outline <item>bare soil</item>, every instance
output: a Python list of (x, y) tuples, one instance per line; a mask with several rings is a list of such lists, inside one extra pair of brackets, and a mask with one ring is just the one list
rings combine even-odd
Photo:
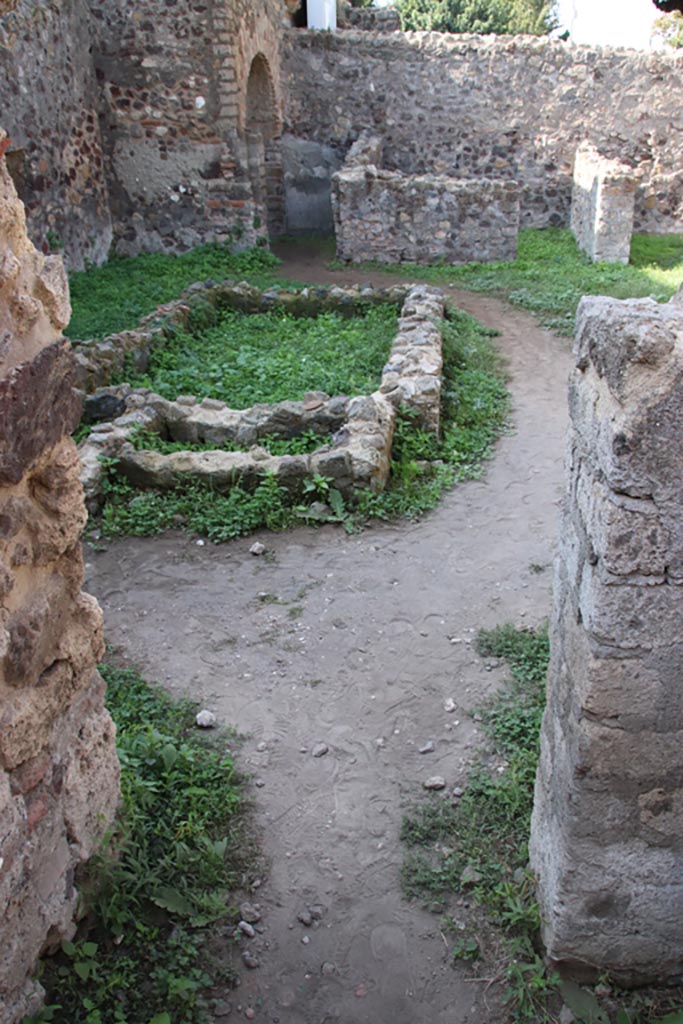
[[(403, 853), (398, 837), (405, 807), (423, 797), (423, 781), (438, 773), (451, 787), (463, 784), (483, 737), (472, 715), (481, 701), (504, 681), (504, 667), (488, 670), (472, 646), (477, 631), (508, 621), (533, 626), (549, 615), (557, 506), (561, 492), (569, 343), (543, 330), (527, 315), (494, 298), (446, 289), (460, 306), (502, 333), (496, 342), (507, 361), (514, 404), (513, 431), (502, 439), (481, 480), (458, 486), (422, 522), (374, 526), (351, 538), (336, 526), (260, 535), (217, 546), (177, 534), (112, 542), (104, 552), (86, 548), (89, 587), (105, 607), (107, 640), (142, 671), (177, 695), (189, 695), (248, 737), (237, 752), (240, 766), (252, 776), (252, 794), (268, 867), (261, 888), (250, 897), (261, 906), (263, 931), (244, 943), (261, 961), (257, 969), (240, 968), (241, 984), (228, 998), (232, 1020), (247, 1017), (278, 1024), (479, 1024), (503, 1021), (497, 990), (469, 980), (467, 966), (452, 968), (441, 918), (402, 896), (399, 876)], [(326, 283), (358, 280), (356, 271), (327, 272), (313, 248), (308, 254), (299, 246), (283, 267), (283, 276)], [(296, 915), (319, 904), (323, 918), (307, 928)], [(250, 556), (248, 547), (258, 538), (266, 545), (266, 556)], [(398, 280), (374, 273), (360, 278), (380, 285)], [(421, 756), (417, 749), (431, 738), (436, 750)], [(322, 757), (311, 755), (318, 742), (330, 748)], [(455, 713), (443, 710), (448, 697), (457, 704)]]

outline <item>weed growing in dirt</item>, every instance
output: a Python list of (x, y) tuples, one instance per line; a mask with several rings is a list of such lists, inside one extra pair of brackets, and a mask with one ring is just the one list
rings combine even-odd
[(102, 853), (90, 862), (81, 884), (86, 914), (75, 942), (64, 942), (59, 955), (44, 961), (41, 981), (47, 989), (48, 1008), (34, 1021), (67, 1021), (71, 1024), (171, 1024), (176, 1021), (191, 1024), (205, 1020), (205, 994), (226, 970), (210, 962), (206, 946), (212, 925), (227, 915), (231, 893), (244, 871), (243, 793), (233, 760), (220, 738), (209, 743), (193, 726), (196, 709), (189, 701), (175, 703), (159, 689), (148, 686), (134, 670), (105, 665), (101, 670), (107, 682), (107, 704), (116, 723), (123, 803), (116, 827)]
[(441, 421), (441, 437), (419, 428), (414, 417), (405, 411), (399, 416), (393, 442), (390, 480), (385, 491), (379, 494), (364, 492), (358, 498), (357, 517), (390, 519), (404, 517), (417, 518), (436, 505), (444, 490), (461, 481), (478, 477), (497, 440), (506, 428), (509, 410), (509, 395), (506, 389), (500, 358), (491, 343), (493, 333), (463, 311), (450, 310), (443, 331), (443, 359)]
[(295, 512), (287, 491), (279, 485), (274, 475), (267, 475), (254, 491), (250, 492), (239, 486), (234, 486), (227, 495), (220, 494), (199, 483), (187, 483), (167, 492), (139, 491), (115, 474), (113, 466), (104, 486), (105, 502), (101, 516), (101, 529), (105, 536), (127, 535), (146, 536), (157, 534), (169, 529), (180, 528), (206, 536), (214, 542), (224, 542), (263, 527), (273, 530), (283, 529), (295, 522)]
[(486, 922), (474, 929), (446, 920), (446, 929), (457, 936), (452, 953), (454, 961), (466, 961), (473, 972), (484, 971), (504, 986), (509, 1019), (515, 1023), (557, 1020), (549, 1010), (558, 992), (574, 1013), (578, 1024), (683, 1024), (680, 990), (651, 991), (634, 996), (605, 985), (600, 999), (590, 991), (560, 981), (559, 977), (548, 973), (540, 951), (540, 919), (533, 878), (528, 869), (528, 845), (549, 652), (547, 629), (519, 630), (510, 624), (479, 633), (476, 646), (483, 657), (506, 660), (511, 672), (511, 683), (480, 710), (491, 747), (470, 773), (463, 796), (455, 803), (435, 797), (411, 811), (403, 820), (401, 837), (410, 849), (403, 864), (402, 881), (407, 896), (423, 898), (433, 910), (445, 910), (448, 893), (464, 894), (486, 912)]
[(211, 279), (219, 282), (229, 278), (247, 279), (252, 283), (264, 287), (278, 280), (274, 270), (280, 261), (264, 248), (257, 248), (234, 254), (228, 245), (207, 244), (181, 255), (159, 253), (145, 254), (130, 258), (114, 257), (103, 265), (72, 274), (70, 278), (72, 318), (66, 332), (69, 337), (79, 339), (98, 338), (136, 326), (140, 318), (162, 304), (175, 300), (191, 283)]
[(316, 317), (295, 317), (282, 311), (247, 315), (236, 310), (219, 310), (187, 332), (179, 332), (152, 354), (148, 371), (140, 375), (125, 373), (125, 378), (135, 387), (147, 387), (173, 401), (180, 393), (223, 400), (232, 408), (245, 408), (256, 403), (302, 399), (306, 391), (321, 390), (330, 395), (371, 393), (375, 389), (396, 332), (397, 319), (395, 306), (373, 306), (353, 317), (345, 317), (335, 312), (325, 312)]
[(633, 235), (630, 264), (592, 263), (578, 248), (570, 231), (556, 228), (526, 229), (520, 232), (517, 260), (507, 263), (473, 264), (462, 266), (437, 265), (433, 266), (366, 264), (366, 268), (407, 276), (439, 285), (450, 284), (481, 292), (494, 292), (534, 314), (543, 325), (561, 334), (572, 335), (578, 302), (583, 295), (605, 295), (622, 298), (651, 296), (659, 301), (667, 301), (683, 281), (683, 235)]

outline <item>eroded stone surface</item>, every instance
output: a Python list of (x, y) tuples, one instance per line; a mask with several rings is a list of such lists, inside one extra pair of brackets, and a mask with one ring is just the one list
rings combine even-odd
[(591, 143), (583, 143), (576, 151), (573, 179), (570, 226), (579, 247), (595, 262), (599, 261), (628, 263), (633, 229), (636, 184), (638, 175), (634, 169), (614, 160), (606, 159)]
[[(86, 518), (77, 451), (68, 434), (78, 420), (80, 401), (75, 392), (72, 357), (60, 331), (69, 315), (68, 292), (62, 266), (37, 252), (26, 237), (23, 211), (4, 163), (0, 160), (0, 265), (7, 270), (0, 286), (0, 798), (0, 915), (4, 937), (0, 947), (0, 1020), (12, 1024), (38, 1008), (41, 989), (30, 978), (40, 952), (73, 934), (78, 893), (74, 885), (74, 868), (91, 855), (113, 816), (118, 798), (118, 766), (114, 744), (114, 726), (104, 706), (104, 686), (95, 668), (103, 654), (102, 617), (97, 601), (82, 592), (83, 566), (79, 537)], [(5, 139), (0, 131), (0, 154)]]
[(568, 482), (555, 587), (548, 706), (544, 719), (530, 855), (538, 878), (545, 941), (551, 959), (578, 975), (608, 970), (627, 983), (678, 978), (683, 971), (683, 788), (683, 702), (681, 698), (683, 591), (681, 584), (683, 501), (680, 483), (683, 471), (683, 313), (676, 301), (660, 307), (654, 301), (584, 298), (578, 313), (574, 370), (570, 384), (571, 423), (566, 468)]

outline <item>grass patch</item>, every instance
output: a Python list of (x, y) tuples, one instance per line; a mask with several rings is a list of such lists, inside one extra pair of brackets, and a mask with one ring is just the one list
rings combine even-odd
[[(191, 451), (195, 452), (220, 450), (248, 452), (251, 446), (227, 442), (219, 450), (214, 443), (196, 443), (173, 441), (162, 438), (159, 434), (140, 428), (133, 432), (130, 439), (135, 449), (139, 451), (154, 451), (164, 454), (171, 454), (182, 451)], [(266, 435), (254, 442), (274, 456), (308, 454), (331, 442), (331, 436), (318, 434), (310, 429), (293, 438), (282, 438), (275, 435)]]
[[(301, 521), (343, 523), (347, 530), (356, 531), (367, 519), (417, 518), (436, 505), (445, 489), (462, 480), (478, 477), (507, 421), (509, 402), (500, 361), (491, 343), (491, 333), (466, 313), (452, 311), (444, 327), (444, 365), (442, 395), (442, 434), (440, 438), (418, 427), (410, 414), (399, 415), (392, 453), (391, 475), (387, 489), (383, 493), (359, 492), (354, 508), (347, 507), (330, 480), (318, 477), (306, 482), (301, 499), (293, 499), (274, 477), (267, 477), (252, 493), (235, 486), (226, 497), (200, 484), (187, 484), (163, 493), (138, 491), (116, 476), (114, 464), (105, 484), (105, 503), (100, 524), (104, 535), (152, 535), (175, 527), (206, 535), (214, 542), (224, 542), (262, 527), (279, 530)], [(324, 440), (310, 432), (291, 440), (262, 439), (273, 454), (294, 454), (315, 449)], [(165, 452), (190, 449), (205, 450), (207, 446), (168, 442), (150, 433), (138, 432), (135, 446)], [(324, 502), (330, 512), (309, 514), (308, 509), (313, 502)]]
[[(540, 721), (545, 701), (545, 676), (548, 659), (548, 630), (520, 631), (511, 626), (478, 634), (478, 648), (481, 655), (506, 659), (512, 672), (512, 684), (482, 710), (484, 727), (492, 743), (492, 754), (472, 769), (464, 795), (455, 806), (442, 799), (432, 799), (405, 817), (400, 838), (412, 849), (403, 866), (403, 886), (409, 896), (422, 896), (438, 909), (447, 893), (468, 893), (476, 904), (486, 910), (489, 921), (504, 935), (504, 949), (506, 994), (512, 1020), (534, 1020), (555, 988), (558, 979), (547, 977), (536, 944), (540, 922), (532, 878), (527, 870), (528, 852), (527, 846), (538, 755)], [(461, 934), (454, 950), (455, 958), (473, 961), (484, 953), (475, 934)]]
[(47, 1008), (36, 1021), (68, 1021), (72, 1024), (167, 1024), (205, 1022), (206, 992), (226, 973), (226, 964), (213, 963), (206, 949), (212, 926), (230, 911), (230, 892), (241, 882), (244, 867), (242, 815), (245, 803), (235, 765), (220, 738), (209, 741), (193, 727), (196, 707), (188, 701), (174, 702), (161, 690), (147, 685), (135, 671), (106, 664), (101, 668), (108, 685), (107, 704), (117, 726), (117, 745), (121, 763), (123, 804), (110, 848), (117, 853), (104, 852), (90, 861), (82, 887), (87, 914), (75, 942), (62, 944), (62, 953), (44, 962), (41, 980), (48, 992)]
[(391, 473), (387, 488), (380, 494), (364, 493), (359, 496), (357, 514), (361, 517), (391, 519), (404, 517), (415, 519), (434, 507), (445, 490), (462, 481), (479, 477), (496, 441), (506, 428), (509, 411), (509, 395), (506, 389), (501, 361), (490, 340), (497, 333), (484, 327), (463, 311), (451, 310), (443, 329), (443, 360), (441, 422), (441, 437), (419, 428), (411, 415), (404, 413), (399, 416), (392, 449)]
[(396, 332), (397, 322), (396, 307), (387, 305), (371, 308), (350, 318), (329, 311), (314, 317), (295, 317), (283, 312), (271, 312), (248, 315), (234, 310), (218, 310), (187, 333), (179, 332), (153, 353), (146, 374), (123, 374), (133, 387), (147, 387), (173, 401), (180, 393), (223, 400), (232, 408), (245, 408), (259, 402), (271, 403), (302, 398), (307, 391), (322, 390), (331, 395), (371, 393), (376, 387)]
[(141, 317), (153, 311), (157, 306), (175, 300), (191, 283), (210, 279), (221, 281), (231, 277), (247, 278), (250, 282), (264, 287), (278, 280), (274, 270), (280, 261), (264, 248), (257, 248), (238, 253), (232, 252), (229, 246), (208, 243), (182, 255), (160, 253), (144, 254), (131, 258), (115, 256), (103, 265), (72, 274), (70, 278), (72, 317), (66, 332), (69, 337), (79, 339), (99, 338), (136, 326)]
[(476, 291), (498, 293), (512, 303), (533, 313), (544, 326), (564, 335), (573, 335), (577, 305), (582, 295), (604, 295), (622, 298), (651, 296), (661, 302), (671, 297), (683, 281), (683, 235), (633, 235), (630, 264), (592, 263), (578, 248), (571, 232), (565, 229), (522, 229), (519, 238), (518, 258), (510, 263), (469, 264), (464, 266), (401, 264), (403, 265), (365, 264), (358, 268), (373, 269), (430, 282), (437, 285), (450, 284)]
[[(535, 895), (535, 882), (528, 869), (528, 845), (549, 652), (547, 628), (520, 630), (509, 624), (478, 634), (477, 650), (484, 657), (505, 660), (512, 676), (508, 686), (482, 707), (481, 716), (490, 747), (470, 773), (465, 792), (455, 805), (437, 796), (413, 809), (404, 819), (400, 836), (410, 849), (403, 863), (402, 880), (406, 895), (423, 899), (433, 910), (446, 911), (449, 894), (465, 895), (474, 905), (473, 923), (466, 927), (447, 918), (443, 929), (454, 933), (453, 960), (467, 962), (470, 972), (492, 974), (504, 987), (509, 1022), (548, 1022), (557, 1020), (558, 993), (575, 1014), (578, 1024), (683, 1024), (680, 989), (624, 993), (605, 982), (598, 995), (547, 974), (540, 943), (540, 917)], [(478, 908), (487, 912), (484, 922)]]

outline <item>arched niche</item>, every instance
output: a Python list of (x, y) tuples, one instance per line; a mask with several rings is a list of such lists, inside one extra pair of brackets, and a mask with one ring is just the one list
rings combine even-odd
[(282, 232), (283, 226), (284, 210), (282, 184), (282, 169), (280, 139), (281, 127), (272, 75), (268, 60), (261, 52), (252, 59), (247, 82), (245, 128), (249, 172), (255, 205), (267, 226), (269, 235), (274, 236)]

